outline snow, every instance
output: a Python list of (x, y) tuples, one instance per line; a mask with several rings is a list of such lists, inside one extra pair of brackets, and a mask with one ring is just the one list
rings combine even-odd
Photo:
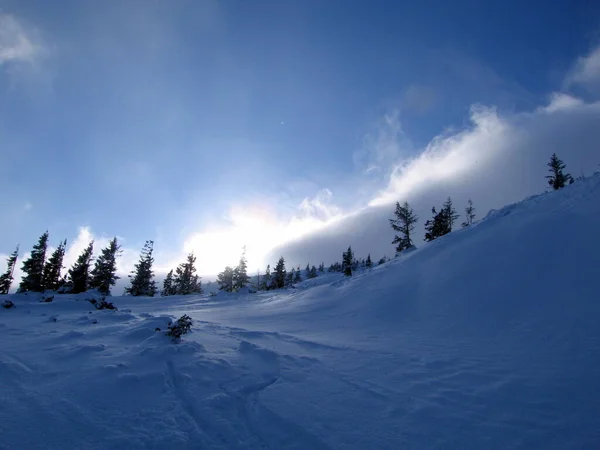
[[(52, 303), (40, 303), (41, 295), (8, 295), (17, 307), (0, 310), (0, 448), (55, 449), (185, 449), (466, 449), (575, 449), (598, 448), (600, 439), (600, 285), (597, 281), (600, 268), (600, 176), (591, 177), (557, 192), (543, 194), (490, 213), (485, 219), (350, 279), (328, 273), (284, 291), (192, 297), (144, 298), (112, 297), (119, 311), (97, 310), (86, 300), (86, 295), (56, 295)], [(185, 313), (194, 319), (192, 330), (177, 344), (165, 335), (168, 324)]]

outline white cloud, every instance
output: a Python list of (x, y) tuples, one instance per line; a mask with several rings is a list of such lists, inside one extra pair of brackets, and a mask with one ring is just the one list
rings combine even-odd
[(399, 116), (399, 110), (395, 109), (384, 115), (380, 122), (376, 124), (375, 129), (371, 132), (367, 133), (363, 141), (363, 147), (353, 154), (354, 164), (367, 173), (373, 173), (379, 175), (386, 174), (391, 163), (410, 150), (411, 145), (402, 128)]
[(46, 49), (41, 40), (38, 33), (33, 29), (29, 27), (12, 15), (0, 12), (0, 66), (10, 63), (20, 63), (35, 64), (39, 58), (43, 57), (46, 53)]
[(576, 108), (584, 105), (584, 101), (578, 98), (568, 94), (560, 92), (556, 92), (551, 95), (549, 104), (545, 106), (538, 108), (538, 111), (552, 113), (562, 110), (567, 110), (572, 108)]
[(578, 59), (573, 68), (567, 76), (565, 81), (567, 86), (577, 85), (581, 85), (588, 88), (596, 88), (600, 87), (600, 45), (590, 51), (588, 55), (578, 58)]

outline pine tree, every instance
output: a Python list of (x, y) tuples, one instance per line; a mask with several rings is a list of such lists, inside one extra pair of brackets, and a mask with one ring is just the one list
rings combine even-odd
[(418, 219), (414, 212), (406, 201), (402, 206), (397, 201), (395, 213), (396, 219), (390, 219), (390, 224), (393, 230), (401, 234), (396, 234), (391, 244), (396, 244), (396, 253), (399, 253), (404, 250), (412, 247), (413, 243), (411, 238), (411, 234)]
[(217, 276), (217, 282), (220, 286), (219, 289), (228, 292), (233, 292), (235, 284), (234, 269), (228, 266)]
[(190, 253), (185, 263), (181, 263), (176, 269), (174, 281), (174, 289), (177, 294), (180, 295), (201, 294), (202, 292), (200, 277), (195, 274), (196, 270), (195, 265), (196, 258), (193, 253)]
[(275, 267), (273, 277), (273, 288), (278, 289), (285, 287), (286, 275), (287, 273), (285, 267), (285, 261), (283, 257), (280, 257)]
[[(294, 277), (293, 283), (298, 283), (302, 282), (301, 271), (299, 266), (295, 272)], [(307, 275), (308, 277), (308, 272)]]
[(305, 271), (306, 277), (309, 278), (310, 270), (310, 264), (307, 264), (306, 268), (304, 269)]
[(311, 278), (316, 278), (318, 276), (317, 269), (314, 265), (313, 265), (310, 270), (309, 275), (308, 273), (308, 278), (313, 279)]
[(0, 294), (8, 294), (10, 290), (11, 285), (14, 278), (14, 271), (18, 257), (19, 245), (15, 250), (7, 259), (7, 269), (5, 273), (0, 276)]
[(565, 186), (567, 182), (571, 183), (575, 182), (574, 181), (573, 177), (569, 174), (562, 173), (566, 166), (557, 156), (555, 152), (551, 157), (550, 162), (547, 164), (552, 175), (546, 176), (548, 180), (549, 185), (555, 190), (561, 189)]
[(163, 282), (163, 288), (161, 294), (163, 296), (167, 296), (176, 295), (174, 284), (173, 270), (170, 270), (165, 278)]
[(43, 274), (48, 241), (49, 235), (47, 230), (39, 239), (37, 244), (33, 248), (29, 258), (23, 262), (22, 269), (24, 275), (19, 286), (18, 292), (25, 292), (29, 291), (36, 292), (41, 292), (44, 290), (43, 283)]
[(354, 260), (354, 255), (350, 246), (347, 251), (343, 252), (342, 259), (342, 270), (345, 276), (352, 276), (352, 268)]
[(130, 280), (130, 285), (125, 290), (125, 295), (138, 296), (143, 296), (154, 297), (157, 293), (158, 290), (154, 278), (154, 273), (152, 266), (154, 262), (153, 253), (153, 246), (154, 242), (151, 240), (147, 240), (141, 252), (139, 262), (135, 264), (134, 269), (129, 276)]
[(75, 294), (84, 292), (89, 288), (90, 280), (89, 274), (93, 251), (93, 240), (84, 251), (78, 257), (75, 263), (68, 272), (67, 291)]
[(452, 231), (453, 225), (456, 220), (459, 216), (453, 206), (451, 198), (449, 196), (443, 206), (442, 210), (445, 216), (446, 221), (447, 225), (447, 232), (446, 234)]
[(434, 206), (432, 209), (433, 218), (426, 221), (425, 226), (426, 231), (424, 241), (431, 241), (451, 232), (452, 223), (455, 221), (458, 216), (452, 206), (451, 200), (450, 197), (438, 213)]
[(473, 222), (476, 216), (475, 213), (475, 209), (473, 206), (472, 200), (470, 198), (467, 205), (465, 209), (466, 221), (462, 223), (462, 227), (467, 227), (473, 224)]
[(90, 288), (97, 289), (99, 293), (106, 295), (110, 295), (111, 288), (120, 277), (116, 275), (117, 266), (116, 265), (116, 259), (121, 253), (121, 248), (115, 236), (109, 243), (109, 245), (101, 251), (101, 255), (96, 259), (94, 269), (91, 271)]
[(285, 287), (291, 287), (294, 282), (295, 274), (295, 270), (293, 267), (290, 271), (286, 273), (285, 283)]
[(58, 244), (59, 245), (45, 264), (43, 273), (42, 282), (44, 289), (52, 290), (54, 291), (58, 290), (61, 285), (61, 272), (64, 267), (63, 265), (63, 261), (66, 250), (66, 240)]
[(372, 262), (370, 254), (368, 254), (368, 256), (366, 260), (365, 265), (368, 268), (372, 268), (373, 266), (373, 262)]
[(270, 265), (268, 265), (265, 272), (263, 279), (259, 284), (259, 289), (262, 290), (270, 290), (272, 287), (272, 277), (271, 272)]
[(233, 288), (234, 290), (238, 290), (246, 286), (249, 282), (250, 278), (247, 274), (246, 248), (244, 245), (242, 254), (238, 265), (235, 269), (234, 273)]
[(325, 272), (324, 262), (323, 262), (319, 265), (318, 270), (320, 272)]
[(383, 257), (378, 261), (378, 265), (381, 265), (387, 262), (387, 258), (385, 256)]

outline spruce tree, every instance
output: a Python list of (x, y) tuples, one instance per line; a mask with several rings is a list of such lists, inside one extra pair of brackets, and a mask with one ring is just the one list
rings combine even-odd
[(373, 262), (372, 262), (370, 254), (368, 254), (368, 256), (366, 260), (365, 265), (368, 268), (372, 268), (373, 266)]
[(325, 268), (324, 263), (323, 261), (319, 266), (318, 269), (319, 272), (325, 272)]
[(163, 282), (163, 288), (161, 294), (163, 296), (167, 296), (176, 295), (174, 284), (173, 270), (170, 270), (165, 278)]
[(91, 271), (90, 288), (97, 289), (99, 293), (106, 295), (110, 295), (111, 288), (120, 277), (116, 275), (117, 266), (116, 265), (116, 259), (121, 253), (121, 248), (115, 236), (109, 243), (109, 245), (101, 251), (101, 255), (96, 259), (94, 269)]
[(235, 283), (234, 274), (234, 269), (228, 266), (217, 276), (217, 282), (220, 286), (219, 289), (228, 292), (233, 292)]
[(54, 291), (58, 290), (61, 284), (61, 272), (64, 267), (63, 265), (63, 261), (66, 250), (66, 240), (58, 244), (59, 245), (45, 264), (43, 275), (43, 282), (42, 282), (44, 289), (52, 290)]
[(291, 287), (294, 282), (295, 274), (295, 270), (293, 267), (290, 271), (286, 273), (285, 282), (285, 287)]
[(145, 296), (152, 297), (157, 294), (157, 288), (152, 267), (154, 261), (153, 254), (153, 246), (154, 242), (151, 240), (147, 240), (141, 252), (139, 262), (135, 264), (134, 269), (129, 276), (130, 280), (130, 285), (125, 290), (125, 295), (138, 296)]
[(280, 257), (275, 267), (273, 277), (273, 288), (278, 289), (285, 287), (286, 277), (285, 261), (283, 257)]
[(89, 272), (93, 253), (93, 241), (88, 244), (88, 245), (78, 257), (72, 268), (68, 272), (67, 291), (75, 294), (84, 292), (89, 288), (90, 280)]
[[(300, 267), (299, 266), (295, 272), (294, 277), (294, 283), (298, 283), (302, 282), (302, 279)], [(308, 277), (308, 274), (307, 275)]]
[(383, 257), (378, 261), (378, 265), (381, 265), (387, 262), (387, 258), (385, 256)]
[(562, 173), (566, 166), (557, 156), (555, 152), (551, 157), (550, 162), (547, 164), (551, 173), (551, 175), (545, 177), (548, 179), (548, 183), (555, 191), (562, 188), (568, 183), (566, 182), (572, 183), (574, 182), (573, 177), (569, 174)]
[(43, 281), (43, 274), (46, 254), (49, 235), (47, 230), (45, 233), (41, 235), (37, 243), (33, 248), (29, 258), (23, 262), (22, 269), (24, 275), (19, 286), (18, 292), (25, 292), (29, 291), (36, 292), (41, 292), (44, 290)]
[(11, 285), (14, 278), (14, 271), (18, 257), (19, 245), (15, 250), (7, 259), (7, 269), (5, 273), (0, 276), (0, 294), (8, 294), (10, 290)]
[(476, 216), (475, 213), (475, 209), (473, 206), (472, 200), (470, 198), (467, 205), (465, 209), (466, 221), (462, 223), (462, 227), (467, 227), (473, 224), (473, 222)]
[(445, 216), (447, 227), (447, 232), (446, 234), (452, 231), (453, 225), (456, 220), (459, 216), (453, 206), (451, 198), (449, 196), (443, 206), (442, 210)]
[(202, 294), (200, 278), (195, 272), (196, 272), (195, 264), (196, 258), (193, 253), (190, 253), (185, 263), (181, 263), (176, 269), (174, 281), (174, 291), (179, 295)]
[(239, 263), (234, 272), (233, 289), (238, 290), (246, 286), (249, 282), (250, 278), (247, 274), (247, 265), (246, 252), (246, 248), (244, 245), (242, 254), (240, 258)]
[(316, 278), (318, 276), (317, 269), (314, 265), (313, 265), (310, 270), (309, 275), (308, 273), (308, 278)]
[(310, 264), (307, 264), (307, 265), (304, 270), (305, 270), (306, 277), (309, 278), (310, 270)]
[(414, 229), (414, 225), (417, 223), (418, 219), (414, 212), (406, 201), (402, 206), (396, 201), (396, 209), (394, 213), (397, 219), (390, 219), (390, 224), (393, 230), (401, 234), (396, 234), (391, 244), (396, 244), (396, 253), (398, 253), (413, 246), (411, 235)]
[(262, 290), (268, 290), (272, 288), (272, 278), (270, 266), (268, 264), (264, 275), (262, 280), (260, 281), (259, 285), (259, 289)]
[(345, 276), (352, 276), (352, 269), (354, 262), (354, 255), (350, 246), (347, 251), (343, 252), (342, 259), (342, 270)]

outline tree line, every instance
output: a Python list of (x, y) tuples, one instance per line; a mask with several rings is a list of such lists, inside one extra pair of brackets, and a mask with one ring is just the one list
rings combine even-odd
[[(111, 289), (120, 277), (116, 275), (118, 257), (123, 253), (115, 236), (94, 261), (93, 251), (94, 241), (89, 243), (66, 274), (62, 275), (63, 263), (67, 241), (62, 241), (47, 259), (49, 235), (48, 230), (42, 234), (33, 248), (28, 259), (22, 263), (23, 276), (18, 288), (17, 293), (50, 291), (75, 294), (93, 290), (105, 295), (111, 295)], [(276, 263), (272, 272), (269, 264), (263, 275), (257, 274), (255, 288), (259, 290), (283, 289), (304, 280), (314, 278), (326, 270), (323, 262), (317, 267), (308, 263), (303, 271), (299, 266), (286, 271), (285, 260), (282, 255)], [(193, 252), (174, 270), (169, 271), (163, 282), (161, 296), (203, 294), (201, 279), (196, 273), (196, 257)], [(142, 249), (139, 260), (129, 276), (130, 283), (125, 289), (125, 295), (153, 297), (158, 294), (158, 288), (154, 279), (153, 258), (154, 242), (148, 239)], [(392, 243), (397, 254), (415, 247), (413, 240), (415, 227), (418, 218), (409, 204), (396, 202), (393, 220), (389, 219), (391, 227), (395, 233)], [(451, 197), (448, 197), (439, 210), (432, 206), (432, 217), (425, 222), (424, 241), (432, 241), (451, 232), (459, 216), (454, 208)], [(244, 246), (238, 265), (234, 267), (227, 266), (217, 277), (219, 289), (228, 292), (240, 291), (251, 283), (247, 270), (246, 250)], [(350, 277), (359, 268), (372, 268), (373, 264), (370, 254), (364, 259), (357, 259), (350, 246), (342, 255), (342, 260), (331, 263), (327, 272), (340, 272)], [(564, 172), (565, 164), (554, 153), (547, 165), (551, 174), (546, 177), (551, 188), (557, 190), (575, 182), (571, 175)], [(0, 277), (0, 294), (8, 294), (13, 281), (19, 250), (18, 246), (7, 258), (7, 269)], [(468, 199), (462, 228), (472, 225), (476, 216), (472, 201)], [(382, 257), (377, 264), (384, 264), (388, 258)]]

